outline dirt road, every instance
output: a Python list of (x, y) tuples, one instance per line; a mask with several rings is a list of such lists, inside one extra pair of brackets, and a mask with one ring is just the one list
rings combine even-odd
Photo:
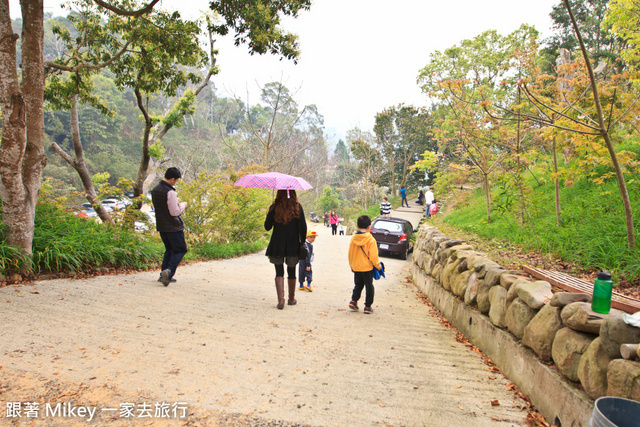
[[(0, 288), (0, 378), (0, 425), (86, 425), (88, 416), (62, 416), (62, 407), (51, 415), (58, 401), (94, 408), (93, 424), (152, 425), (182, 424), (215, 425), (270, 425), (301, 424), (331, 426), (361, 425), (442, 426), (523, 425), (522, 402), (507, 390), (507, 380), (489, 371), (478, 355), (455, 340), (453, 331), (443, 327), (418, 298), (409, 278), (409, 261), (386, 258), (387, 278), (376, 282), (375, 313), (368, 315), (347, 309), (354, 280), (346, 259), (349, 236), (334, 236), (320, 224), (310, 225), (320, 234), (315, 243), (314, 292), (297, 292), (298, 304), (277, 311), (273, 268), (262, 253), (230, 260), (206, 262), (178, 268), (177, 282), (165, 288), (157, 282), (158, 272), (99, 277), (83, 280), (54, 280)], [(418, 223), (419, 208), (395, 212)], [(26, 416), (26, 401), (39, 405), (38, 418)], [(179, 418), (181, 408), (188, 417)]]

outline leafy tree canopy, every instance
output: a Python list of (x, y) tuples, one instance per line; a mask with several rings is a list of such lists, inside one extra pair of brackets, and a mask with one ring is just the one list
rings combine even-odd
[(211, 9), (219, 14), (225, 21), (225, 25), (213, 25), (214, 31), (225, 36), (231, 28), (236, 33), (234, 37), (236, 46), (247, 43), (251, 54), (264, 54), (268, 52), (295, 61), (299, 54), (298, 37), (284, 31), (280, 28), (281, 18), (280, 14), (296, 18), (300, 10), (308, 10), (311, 5), (311, 0), (215, 0), (210, 2)]

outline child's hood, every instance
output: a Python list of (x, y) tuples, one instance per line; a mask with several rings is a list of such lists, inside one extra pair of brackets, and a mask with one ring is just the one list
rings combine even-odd
[(357, 246), (363, 246), (367, 244), (371, 241), (375, 241), (375, 240), (372, 235), (368, 232), (364, 233), (357, 233), (352, 236), (352, 242)]

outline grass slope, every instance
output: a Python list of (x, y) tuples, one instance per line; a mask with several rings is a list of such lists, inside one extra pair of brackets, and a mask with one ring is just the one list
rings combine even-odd
[[(548, 183), (534, 188), (527, 196), (525, 223), (520, 226), (518, 214), (519, 204), (514, 191), (494, 191), (491, 220), (487, 222), (485, 201), (481, 189), (472, 190), (448, 195), (448, 205), (455, 205), (444, 220), (449, 225), (463, 232), (472, 233), (484, 239), (489, 239), (504, 245), (514, 244), (526, 251), (549, 255), (557, 259), (571, 262), (586, 270), (606, 269), (612, 272), (616, 281), (636, 285), (640, 284), (640, 250), (628, 250), (623, 208), (615, 180), (611, 180), (599, 187), (584, 181), (561, 189), (562, 227), (556, 225), (553, 184)], [(640, 196), (637, 190), (630, 192), (634, 214), (640, 216)]]

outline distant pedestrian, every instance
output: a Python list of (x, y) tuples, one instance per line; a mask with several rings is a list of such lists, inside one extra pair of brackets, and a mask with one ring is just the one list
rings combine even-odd
[(323, 218), (324, 220), (324, 226), (329, 227), (329, 222), (328, 224), (329, 218), (329, 214), (325, 210)]
[(364, 314), (371, 314), (373, 311), (372, 306), (374, 299), (375, 290), (373, 284), (373, 268), (381, 270), (381, 264), (378, 257), (378, 250), (376, 241), (370, 233), (371, 220), (368, 216), (364, 215), (358, 218), (357, 223), (358, 231), (352, 236), (348, 252), (349, 265), (354, 273), (354, 285), (349, 308), (355, 311), (359, 309), (358, 304), (363, 288), (366, 288), (366, 292)]
[(338, 227), (339, 235), (343, 235), (345, 234), (343, 225), (341, 223)]
[(425, 201), (425, 195), (423, 191), (421, 190), (419, 191), (418, 200), (415, 202), (420, 205), (424, 205)]
[[(313, 245), (318, 235), (316, 231), (308, 231), (305, 243), (306, 247), (307, 247), (308, 255), (306, 259), (301, 259), (299, 262), (299, 289), (311, 292), (313, 291), (311, 284), (313, 280), (312, 267), (312, 263), (314, 259), (314, 254)], [(305, 281), (307, 282), (305, 286)]]
[(177, 268), (183, 257), (187, 252), (187, 247), (184, 234), (184, 222), (181, 216), (187, 206), (187, 202), (183, 202), (179, 203), (175, 187), (176, 184), (181, 177), (181, 173), (177, 167), (171, 167), (166, 170), (164, 178), (151, 192), (152, 198), (152, 203), (155, 211), (156, 221), (156, 228), (160, 235), (165, 247), (165, 251), (161, 267), (160, 281), (164, 286), (168, 286), (170, 282), (175, 282), (174, 276), (176, 272)]
[(427, 188), (427, 191), (425, 195), (425, 217), (428, 218), (432, 215), (431, 214), (430, 210), (431, 204), (435, 202), (435, 199), (432, 190), (429, 188)]
[(407, 199), (405, 186), (402, 186), (400, 190), (400, 194), (402, 199), (401, 202), (401, 207), (404, 207), (406, 203), (406, 207), (410, 207), (409, 206)]
[(391, 209), (391, 203), (389, 202), (388, 201), (387, 197), (383, 197), (383, 201), (380, 205), (380, 215), (383, 216), (390, 217)]
[(337, 235), (337, 227), (340, 221), (335, 211), (331, 210), (329, 218), (329, 222), (331, 226), (332, 230), (332, 235)]
[(295, 305), (296, 269), (299, 259), (299, 252), (301, 244), (305, 242), (307, 227), (302, 206), (298, 203), (295, 190), (278, 190), (274, 202), (269, 208), (264, 225), (266, 231), (273, 230), (266, 252), (270, 262), (274, 264), (276, 273), (275, 282), (278, 300), (277, 309), (284, 309), (284, 264), (287, 264), (288, 288), (288, 305)]
[(432, 205), (431, 203), (429, 210), (430, 214), (430, 217), (434, 215), (438, 212), (439, 208), (437, 204), (437, 202), (434, 198)]

